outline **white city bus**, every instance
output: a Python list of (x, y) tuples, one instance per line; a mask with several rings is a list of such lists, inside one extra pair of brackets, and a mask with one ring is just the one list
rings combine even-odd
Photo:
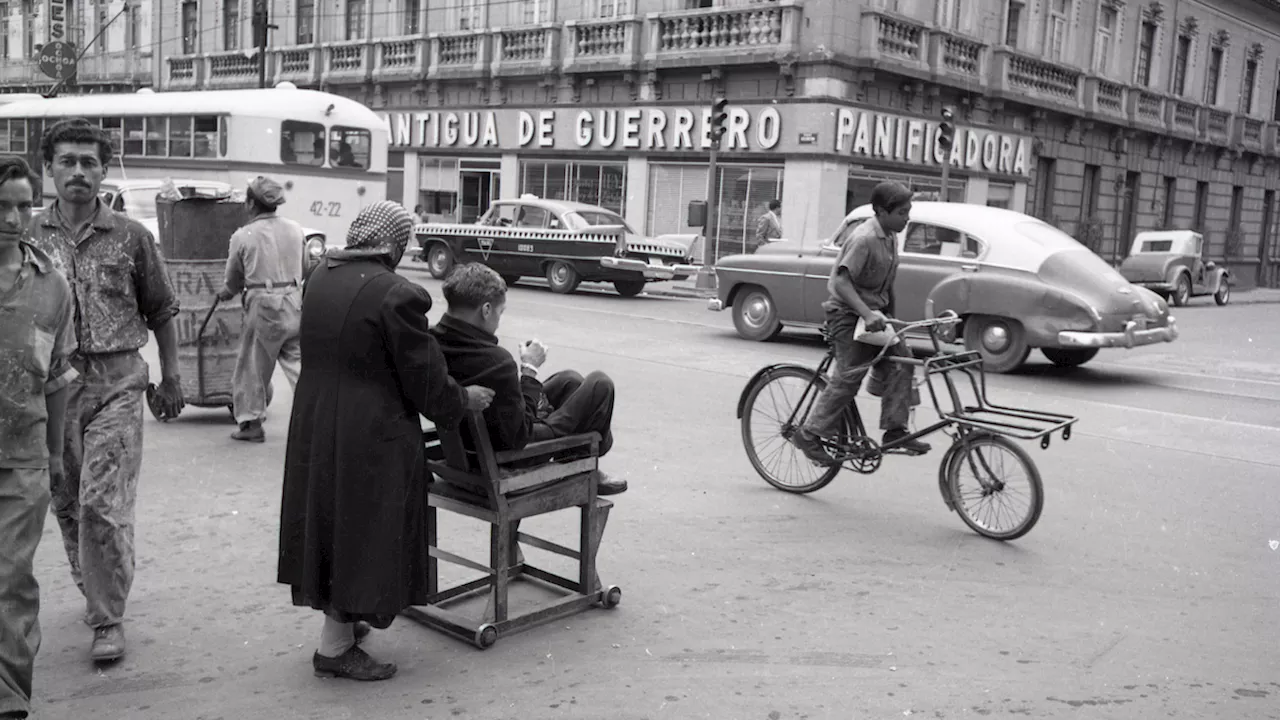
[[(265, 174), (285, 185), (287, 202), (278, 212), (325, 236), (327, 245), (344, 245), (347, 228), (362, 207), (385, 199), (388, 132), (382, 120), (370, 109), (355, 101), (328, 93), (300, 89), (286, 82), (272, 89), (156, 93), (146, 89), (132, 94), (95, 94), (53, 99), (37, 98), (0, 104), (0, 154), (21, 154), (41, 173), (40, 140), (45, 129), (61, 118), (82, 117), (102, 126), (111, 136), (115, 154), (107, 178), (128, 181), (173, 179), (177, 181), (223, 183), (242, 190), (250, 179)], [(134, 199), (133, 207), (154, 208), (154, 196)], [(44, 199), (55, 197), (51, 181), (44, 178)]]

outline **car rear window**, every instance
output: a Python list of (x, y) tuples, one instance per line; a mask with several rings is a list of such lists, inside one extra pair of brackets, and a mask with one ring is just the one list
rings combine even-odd
[(1172, 240), (1154, 240), (1152, 241), (1144, 241), (1141, 247), (1141, 252), (1170, 252), (1172, 249)]
[(566, 221), (573, 230), (580, 230), (588, 227), (605, 226), (622, 226), (629, 232), (633, 232), (622, 217), (612, 213), (600, 211), (579, 210), (565, 214)]

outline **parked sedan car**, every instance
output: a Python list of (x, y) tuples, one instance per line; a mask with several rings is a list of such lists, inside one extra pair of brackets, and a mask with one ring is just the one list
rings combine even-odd
[(498, 271), (510, 285), (527, 276), (545, 276), (553, 292), (571, 293), (583, 282), (610, 282), (621, 296), (637, 296), (648, 282), (685, 279), (698, 271), (692, 263), (692, 246), (697, 235), (666, 235), (647, 239), (631, 228), (621, 216), (604, 208), (575, 202), (542, 199), (527, 194), (516, 200), (498, 200), (473, 224), (428, 223), (417, 226), (415, 232), (422, 248), (417, 259), (425, 260), (433, 277), (444, 278), (456, 262), (480, 262)]
[[(987, 370), (1009, 373), (1023, 364), (1034, 347), (1058, 366), (1078, 366), (1091, 360), (1101, 348), (1138, 346), (1175, 340), (1178, 333), (1166, 302), (1155, 293), (1133, 285), (1099, 257), (1065, 233), (1038, 219), (1010, 210), (958, 203), (914, 202), (909, 226), (899, 236), (900, 264), (895, 284), (897, 318), (909, 322), (952, 310), (964, 319), (960, 330), (966, 347), (981, 352)], [(756, 254), (729, 256), (717, 263), (718, 296), (709, 301), (710, 310), (732, 309), (737, 332), (744, 338), (761, 341), (775, 337), (784, 326), (819, 327), (825, 319), (821, 304), (828, 298), (827, 282), (840, 247), (856, 227), (874, 216), (868, 204), (852, 211), (821, 249), (807, 250), (781, 244), (760, 249)]]
[(1120, 272), (1130, 282), (1147, 288), (1171, 300), (1175, 306), (1185, 306), (1193, 296), (1212, 295), (1218, 305), (1227, 305), (1230, 297), (1230, 274), (1228, 269), (1203, 260), (1203, 237), (1198, 233), (1187, 230), (1170, 230), (1166, 231), (1146, 231), (1136, 234), (1130, 254), (1121, 264)]

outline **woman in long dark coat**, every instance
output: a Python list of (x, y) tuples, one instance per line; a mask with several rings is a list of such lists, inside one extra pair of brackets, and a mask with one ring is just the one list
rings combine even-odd
[(382, 202), (364, 208), (350, 228), (345, 250), (331, 251), (307, 282), (302, 305), (301, 330), (302, 371), (297, 384), (287, 444), (281, 523), (278, 581), (291, 586), (294, 604), (321, 610), (327, 617), (313, 664), (317, 675), (365, 680), (383, 680), (395, 674), (395, 665), (376, 662), (356, 645), (371, 627), (386, 628), (404, 607), (426, 603), (426, 496), (420, 414), (446, 428), (457, 423), (468, 409), (484, 409), (493, 395), (483, 387), (462, 387), (449, 378), (443, 356), (427, 326), (431, 299), (426, 290), (394, 272), (412, 234), (413, 216), (398, 203)]

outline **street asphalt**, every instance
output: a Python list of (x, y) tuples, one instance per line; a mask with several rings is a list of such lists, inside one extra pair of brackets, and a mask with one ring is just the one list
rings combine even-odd
[[(988, 379), (993, 400), (1079, 415), (1073, 439), (1028, 447), (1047, 488), (1044, 514), (1031, 534), (1008, 544), (979, 538), (942, 504), (936, 480), (943, 436), (924, 458), (890, 457), (873, 477), (845, 472), (819, 493), (798, 497), (772, 489), (754, 473), (743, 452), (735, 406), (745, 381), (764, 364), (787, 361), (816, 364), (825, 350), (815, 334), (796, 332), (764, 345), (736, 338), (729, 314), (708, 312), (702, 300), (651, 293), (628, 299), (591, 288), (563, 297), (531, 283), (512, 289), (500, 337), (507, 349), (535, 336), (550, 347), (547, 369), (605, 370), (617, 382), (616, 446), (600, 465), (631, 484), (616, 500), (598, 565), (604, 582), (622, 587), (622, 603), (506, 637), (485, 652), (402, 619), (371, 636), (365, 648), (400, 667), (394, 680), (369, 684), (314, 678), (309, 664), (321, 627), (318, 613), (290, 606), (287, 588), (275, 583), (282, 461), (291, 395), (279, 376), (264, 445), (236, 445), (227, 410), (191, 408), (169, 425), (147, 419), (137, 518), (138, 569), (126, 625), (130, 654), (119, 664), (97, 669), (89, 660), (82, 600), (70, 580), (56, 523), (50, 516), (37, 560), (45, 635), (36, 675), (37, 718), (285, 720), (344, 718), (843, 720), (904, 717), (1165, 718), (1280, 718), (1280, 323), (1271, 304), (1216, 306), (1205, 298), (1175, 312), (1183, 335), (1175, 344), (1107, 352), (1074, 373), (1053, 369), (1037, 353), (1023, 372)], [(440, 533), (447, 548), (482, 560), (487, 533), (476, 522), (445, 516)], [(554, 516), (529, 523), (527, 529), (572, 546), (574, 519)], [(433, 321), (444, 310), (438, 282), (406, 268), (437, 300)], [(862, 398), (863, 410), (875, 417), (875, 398)]]

